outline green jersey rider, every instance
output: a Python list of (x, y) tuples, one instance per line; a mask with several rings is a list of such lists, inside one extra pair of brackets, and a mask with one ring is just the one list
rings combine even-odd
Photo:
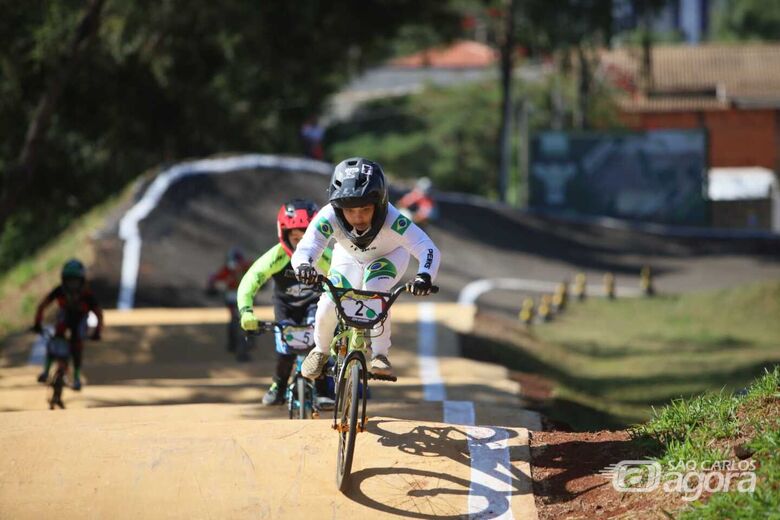
[[(292, 264), (298, 278), (304, 283), (312, 283), (318, 274), (313, 265), (322, 255), (331, 239), (335, 239), (329, 277), (334, 285), (374, 291), (388, 292), (397, 284), (405, 273), (411, 255), (418, 259), (418, 272), (412, 285), (412, 293), (419, 296), (429, 295), (440, 264), (440, 253), (427, 234), (388, 203), (388, 191), (383, 170), (379, 164), (357, 157), (344, 160), (335, 167), (329, 186), (329, 204), (321, 209), (314, 224), (307, 229), (292, 258)], [(321, 374), (329, 358), (329, 348), (337, 321), (335, 303), (326, 292), (319, 301), (315, 319), (315, 347), (307, 356), (302, 366), (302, 375), (314, 380)], [(393, 372), (388, 356), (391, 327), (389, 318), (372, 333), (372, 350), (371, 371), (376, 374), (391, 376)]]
[[(296, 198), (282, 205), (277, 215), (277, 231), (279, 242), (255, 261), (241, 280), (237, 293), (237, 304), (241, 319), (241, 328), (247, 331), (254, 331), (258, 329), (258, 321), (253, 312), (254, 295), (272, 277), (274, 282), (273, 304), (276, 321), (299, 325), (311, 324), (314, 320), (318, 299), (322, 290), (316, 286), (299, 282), (296, 278), (290, 264), (291, 257), (309, 224), (317, 213), (318, 207), (314, 202)], [(290, 352), (281, 340), (281, 335), (277, 331), (276, 338), (277, 362), (272, 385), (262, 399), (264, 405), (282, 404), (285, 399), (285, 393), (296, 357), (296, 352)], [(320, 405), (328, 405), (326, 381), (320, 380), (317, 388), (320, 398)], [(323, 273), (328, 272), (330, 260), (330, 250), (327, 250), (317, 265)]]

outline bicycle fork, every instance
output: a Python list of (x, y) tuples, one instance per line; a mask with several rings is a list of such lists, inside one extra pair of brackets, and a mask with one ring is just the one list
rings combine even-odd
[[(357, 329), (346, 329), (337, 335), (334, 339), (331, 351), (336, 357), (336, 363), (334, 367), (334, 379), (336, 383), (336, 395), (338, 400), (340, 385), (344, 384), (348, 374), (344, 373), (345, 367), (349, 365), (348, 361), (354, 358), (359, 360), (361, 377), (359, 382), (362, 386), (361, 398), (362, 408), (357, 426), (357, 432), (364, 432), (367, 421), (366, 410), (368, 383), (367, 363), (364, 352), (368, 345), (367, 337), (365, 338), (364, 331)], [(339, 409), (343, 404), (336, 401), (334, 408), (334, 416), (331, 428), (341, 433), (348, 432), (349, 424), (340, 424), (339, 419)], [(351, 342), (353, 348), (349, 348)], [(357, 405), (353, 402), (352, 406)]]

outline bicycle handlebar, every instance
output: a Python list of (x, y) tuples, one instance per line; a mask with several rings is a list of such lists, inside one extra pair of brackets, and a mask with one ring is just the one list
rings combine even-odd
[(250, 336), (258, 336), (263, 334), (267, 332), (272, 332), (276, 330), (282, 330), (290, 324), (285, 324), (275, 321), (266, 321), (258, 320), (259, 328), (256, 330), (244, 330), (245, 335)]
[[(339, 316), (347, 325), (362, 329), (368, 329), (372, 328), (377, 324), (385, 321), (390, 308), (402, 292), (412, 292), (412, 281), (399, 286), (390, 292), (372, 291), (349, 288), (343, 288), (337, 287), (326, 277), (320, 274), (316, 278), (317, 283), (321, 283), (326, 285), (334, 299)], [(345, 313), (341, 303), (342, 296), (349, 292), (360, 296), (373, 297), (379, 297), (386, 299), (383, 311), (378, 314), (376, 318), (364, 322), (355, 320), (351, 318)], [(431, 286), (431, 293), (435, 295), (439, 290), (438, 286)]]

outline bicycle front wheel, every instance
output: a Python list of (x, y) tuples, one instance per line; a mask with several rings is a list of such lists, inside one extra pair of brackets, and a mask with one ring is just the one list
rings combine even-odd
[(62, 393), (64, 385), (64, 376), (65, 372), (62, 368), (58, 368), (51, 384), (51, 396), (49, 401), (50, 409), (53, 409), (57, 406), (64, 409), (64, 404), (62, 400)]
[(358, 426), (359, 398), (359, 383), (361, 378), (362, 364), (357, 356), (347, 360), (341, 372), (341, 378), (339, 382), (336, 406), (337, 426), (339, 434), (339, 439), (337, 463), (337, 484), (340, 491), (344, 492), (348, 487)]
[(306, 396), (306, 387), (307, 385), (305, 377), (299, 376), (296, 381), (296, 389), (298, 404), (298, 418), (302, 420), (307, 418), (308, 413), (307, 408), (311, 411), (311, 407), (308, 404)]

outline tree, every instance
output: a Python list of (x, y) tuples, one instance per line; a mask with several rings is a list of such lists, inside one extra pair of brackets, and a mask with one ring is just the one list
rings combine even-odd
[[(347, 80), (349, 72), (383, 57), (398, 31), (409, 24), (449, 29), (459, 21), (448, 2), (417, 2), (413, 0), (322, 1), (188, 0), (84, 0), (83, 4), (67, 0), (29, 1), (0, 0), (0, 136), (0, 163), (3, 203), (0, 269), (8, 264), (7, 251), (14, 250), (13, 258), (28, 252), (66, 224), (69, 219), (106, 197), (142, 171), (161, 162), (236, 150), (297, 153), (300, 122), (319, 111), (326, 97)], [(15, 184), (19, 171), (30, 171), (27, 165), (34, 165), (35, 183)], [(3, 237), (7, 229), (14, 229), (14, 248)], [(8, 200), (16, 202), (10, 214)]]
[(567, 72), (572, 55), (577, 61), (576, 70), (578, 74), (578, 108), (575, 114), (576, 126), (580, 128), (590, 127), (587, 117), (593, 70), (595, 58), (591, 55), (593, 48), (609, 44), (612, 32), (612, 0), (564, 0), (560, 2), (548, 2), (544, 0), (528, 0), (524, 4), (523, 14), (525, 23), (520, 31), (520, 41), (537, 52), (550, 53), (558, 52), (562, 59), (562, 69)]
[(717, 39), (732, 40), (758, 40), (777, 41), (780, 37), (780, 3), (775, 1), (757, 0), (732, 0), (721, 3), (715, 17), (715, 27), (713, 31)]

